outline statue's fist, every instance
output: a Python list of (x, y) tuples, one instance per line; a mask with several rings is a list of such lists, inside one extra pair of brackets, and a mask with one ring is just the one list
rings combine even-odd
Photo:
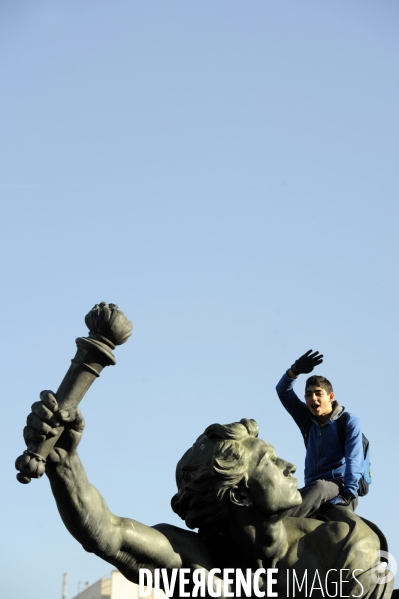
[(54, 393), (50, 391), (42, 391), (40, 395), (40, 401), (34, 403), (31, 408), (31, 412), (27, 418), (27, 425), (23, 430), (24, 439), (28, 447), (29, 451), (40, 454), (40, 446), (45, 440), (55, 436), (59, 433), (59, 427), (64, 427), (64, 431), (47, 458), (47, 462), (57, 463), (63, 460), (67, 455), (75, 451), (79, 443), (84, 426), (84, 420), (77, 406), (72, 406), (59, 410), (58, 404)]

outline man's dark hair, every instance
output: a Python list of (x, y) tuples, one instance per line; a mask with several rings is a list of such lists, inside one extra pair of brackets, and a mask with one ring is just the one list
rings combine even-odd
[(248, 448), (241, 442), (251, 437), (258, 437), (258, 426), (255, 420), (243, 419), (239, 422), (227, 425), (216, 424), (209, 426), (188, 451), (183, 456), (176, 466), (176, 480), (178, 492), (171, 500), (172, 508), (185, 522), (190, 529), (199, 528), (199, 533), (207, 535), (216, 534), (222, 529), (228, 515), (228, 503), (227, 498), (229, 490), (240, 483), (246, 485), (248, 476), (248, 462), (250, 455)]
[(314, 375), (310, 377), (309, 377), (306, 382), (305, 390), (310, 386), (317, 386), (322, 388), (327, 392), (325, 393), (329, 394), (333, 392), (333, 388), (331, 383), (330, 382), (326, 377), (318, 375)]

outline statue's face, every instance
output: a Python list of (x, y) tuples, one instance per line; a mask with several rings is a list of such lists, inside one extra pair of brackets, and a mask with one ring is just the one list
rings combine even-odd
[(248, 486), (251, 499), (255, 506), (262, 512), (268, 515), (283, 511), (298, 505), (303, 501), (297, 487), (297, 480), (293, 475), (296, 469), (294, 465), (282, 459), (277, 457), (273, 447), (260, 439), (250, 437), (243, 442), (251, 452), (248, 471)]

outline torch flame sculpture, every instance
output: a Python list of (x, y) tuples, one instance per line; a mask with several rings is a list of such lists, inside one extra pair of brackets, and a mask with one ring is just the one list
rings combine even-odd
[[(115, 304), (109, 304), (102, 302), (95, 305), (85, 318), (85, 322), (90, 331), (88, 337), (80, 337), (76, 339), (77, 351), (75, 357), (71, 360), (71, 364), (56, 393), (57, 402), (60, 410), (79, 403), (93, 382), (98, 377), (105, 366), (115, 365), (116, 361), (112, 351), (117, 346), (126, 342), (132, 331), (132, 324)], [(46, 459), (65, 427), (61, 426), (56, 429), (56, 435), (43, 441), (38, 445), (34, 444), (35, 452), (28, 446), (26, 451), (16, 459), (17, 478), (19, 482), (26, 484), (30, 482), (32, 478), (39, 478), (44, 474)]]

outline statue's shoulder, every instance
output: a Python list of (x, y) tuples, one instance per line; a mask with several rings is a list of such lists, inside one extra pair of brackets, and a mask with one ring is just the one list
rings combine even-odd
[(317, 569), (319, 574), (324, 571), (324, 575), (335, 570), (337, 577), (344, 580), (346, 596), (361, 596), (365, 599), (388, 599), (392, 594), (393, 581), (384, 579), (386, 572), (380, 572), (380, 562), (379, 551), (387, 549), (385, 537), (376, 525), (363, 519), (344, 507), (334, 506), (320, 513), (323, 520), (313, 519), (288, 518), (288, 537), (290, 541), (290, 549), (285, 559), (286, 565), (298, 572), (313, 571)]
[(220, 568), (231, 567), (237, 562), (237, 549), (233, 543), (226, 537), (220, 533), (213, 536), (203, 536), (199, 533), (190, 531), (170, 524), (158, 524), (152, 527), (164, 535), (176, 553), (180, 555), (182, 559), (182, 566), (189, 567), (200, 567), (209, 570), (216, 567)]
[(370, 561), (373, 553), (384, 547), (377, 532), (378, 528), (373, 529), (362, 519), (346, 508), (334, 506), (322, 513), (323, 520), (308, 518), (288, 518), (291, 522), (289, 536), (292, 546), (302, 549), (309, 555), (315, 555), (319, 561), (325, 562), (330, 567), (340, 568), (357, 567), (361, 568), (370, 567)]
[(371, 567), (374, 554), (381, 549), (385, 549), (385, 538), (376, 525), (365, 521), (360, 517), (344, 507), (337, 506), (333, 506), (323, 512), (325, 522), (320, 522), (320, 526), (316, 526), (317, 536), (320, 538), (324, 537), (325, 541), (332, 544), (339, 551), (336, 555), (336, 565), (337, 569), (348, 568), (351, 570), (358, 569), (367, 570)]
[(322, 529), (329, 529), (340, 532), (340, 540), (348, 539), (352, 543), (356, 542), (358, 538), (363, 539), (367, 538), (371, 544), (383, 549), (386, 544), (386, 540), (383, 534), (375, 524), (361, 517), (344, 507), (338, 506), (331, 506), (322, 512), (323, 525)]
[(152, 527), (166, 537), (176, 554), (180, 555), (183, 566), (189, 567), (193, 564), (198, 564), (205, 568), (209, 568), (213, 567), (213, 561), (209, 545), (199, 534), (170, 524), (162, 523)]

